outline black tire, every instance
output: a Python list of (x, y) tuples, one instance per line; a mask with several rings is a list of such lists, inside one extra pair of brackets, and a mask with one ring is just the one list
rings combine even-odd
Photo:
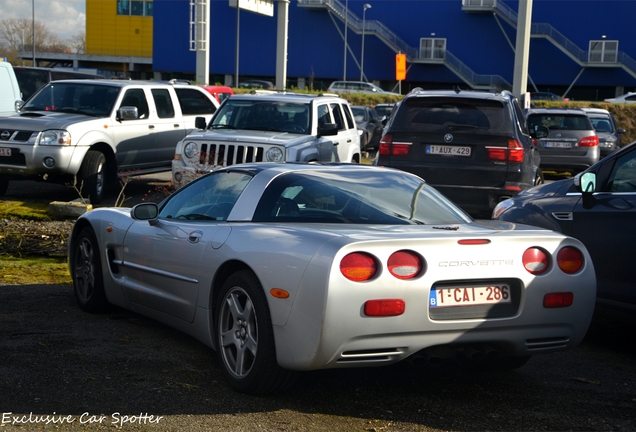
[(7, 191), (9, 183), (8, 177), (4, 175), (0, 175), (0, 196), (4, 196)]
[(295, 380), (297, 373), (281, 368), (277, 363), (272, 324), (267, 302), (261, 284), (253, 273), (244, 269), (231, 275), (221, 288), (215, 310), (215, 332), (217, 340), (217, 355), (225, 375), (232, 387), (239, 392), (257, 395), (270, 393), (283, 390), (291, 386)]
[(103, 153), (93, 150), (89, 150), (85, 156), (78, 174), (79, 180), (78, 187), (81, 187), (82, 196), (89, 198), (92, 204), (99, 204), (103, 199), (105, 193), (106, 179), (106, 159)]
[(92, 228), (88, 227), (84, 227), (79, 234), (73, 243), (72, 248), (73, 254), (71, 258), (72, 268), (71, 268), (74, 292), (77, 302), (82, 310), (93, 313), (101, 312), (107, 309), (109, 305), (105, 295), (101, 262), (101, 257), (96, 237)]
[(538, 167), (535, 177), (534, 182), (534, 186), (540, 185), (545, 183), (545, 180), (544, 175), (541, 169), (539, 168)]

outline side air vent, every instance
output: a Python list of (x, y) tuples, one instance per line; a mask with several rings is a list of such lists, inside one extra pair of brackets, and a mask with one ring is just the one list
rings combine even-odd
[(337, 363), (358, 363), (381, 362), (397, 361), (403, 354), (407, 350), (403, 348), (385, 348), (387, 349), (351, 351), (343, 352), (340, 359), (337, 360)]
[(565, 337), (561, 337), (538, 339), (526, 340), (526, 347), (531, 351), (537, 351), (549, 349), (560, 348), (565, 348), (569, 342), (569, 338), (564, 336)]
[(551, 212), (552, 216), (556, 219), (562, 221), (572, 221), (573, 219), (573, 213), (571, 212)]

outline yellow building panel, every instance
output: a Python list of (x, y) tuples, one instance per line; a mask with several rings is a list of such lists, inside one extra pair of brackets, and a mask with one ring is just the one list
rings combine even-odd
[(152, 57), (153, 17), (131, 16), (117, 15), (117, 0), (86, 0), (86, 53), (98, 55), (129, 56)]

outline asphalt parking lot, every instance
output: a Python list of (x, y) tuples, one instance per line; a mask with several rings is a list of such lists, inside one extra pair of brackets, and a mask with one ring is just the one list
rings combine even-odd
[[(159, 323), (119, 308), (96, 316), (79, 311), (69, 285), (0, 286), (0, 429), (5, 430), (104, 430), (145, 431), (335, 431), (390, 431), (497, 430), (578, 431), (583, 430), (636, 431), (636, 326), (595, 318), (583, 343), (570, 351), (535, 356), (527, 365), (511, 373), (473, 374), (453, 364), (418, 369), (405, 363), (383, 368), (334, 370), (305, 373), (288, 393), (259, 397), (246, 396), (233, 391), (226, 383), (213, 351), (197, 341)], [(59, 422), (46, 424), (37, 421), (39, 415)]]

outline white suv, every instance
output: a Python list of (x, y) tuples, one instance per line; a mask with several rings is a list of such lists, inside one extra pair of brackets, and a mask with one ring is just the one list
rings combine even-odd
[(117, 184), (117, 177), (170, 171), (176, 143), (194, 129), (197, 117), (208, 115), (209, 119), (219, 106), (213, 96), (198, 86), (151, 81), (97, 80), (54, 80), (33, 95), (17, 114), (0, 118), (0, 196), (4, 195), (11, 180), (43, 180), (64, 183), (75, 181), (84, 196), (96, 204), (102, 200), (107, 186)]
[(359, 135), (348, 101), (335, 95), (316, 95), (254, 91), (249, 94), (233, 95), (224, 102), (207, 126), (204, 119), (198, 119), (196, 126), (199, 130), (193, 132), (177, 144), (172, 165), (173, 182), (177, 188), (216, 168), (247, 162), (360, 162), (360, 150)]

